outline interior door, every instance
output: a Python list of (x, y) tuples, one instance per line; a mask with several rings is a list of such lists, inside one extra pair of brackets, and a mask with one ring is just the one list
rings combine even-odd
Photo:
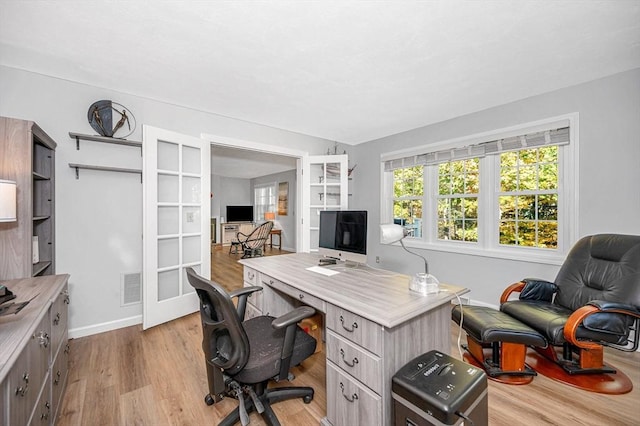
[(143, 132), (143, 328), (146, 329), (196, 311), (199, 305), (197, 295), (187, 281), (185, 268), (191, 266), (202, 276), (210, 277), (210, 144), (205, 140), (145, 125)]
[(314, 252), (318, 250), (319, 232), (319, 215), (321, 210), (344, 210), (348, 208), (348, 155), (305, 156), (303, 167), (303, 223), (304, 241), (303, 252)]

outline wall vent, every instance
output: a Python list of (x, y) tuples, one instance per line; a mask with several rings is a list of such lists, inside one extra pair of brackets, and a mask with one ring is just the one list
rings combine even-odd
[(121, 273), (121, 306), (126, 306), (141, 303), (142, 290), (141, 275), (140, 271), (135, 273)]

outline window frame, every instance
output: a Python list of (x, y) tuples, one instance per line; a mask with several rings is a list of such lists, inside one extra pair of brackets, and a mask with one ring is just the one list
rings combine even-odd
[[(271, 182), (267, 183), (256, 184), (253, 188), (254, 210), (255, 215), (254, 220), (256, 222), (260, 221), (264, 221), (264, 213), (270, 211), (277, 212), (277, 182)], [(269, 189), (267, 188), (272, 188), (273, 194), (266, 197), (269, 198), (273, 198), (274, 204), (269, 203), (267, 204), (258, 203), (257, 196), (258, 190)], [(262, 206), (268, 206), (264, 211), (265, 212), (260, 212)], [(269, 206), (274, 206), (273, 209), (269, 210)]]
[(579, 148), (579, 114), (576, 112), (488, 132), (481, 133), (404, 150), (381, 154), (381, 199), (380, 213), (381, 223), (393, 223), (393, 172), (384, 170), (384, 162), (386, 161), (443, 149), (452, 149), (477, 143), (547, 130), (557, 127), (559, 122), (569, 122), (569, 144), (558, 146), (558, 247), (554, 249), (520, 246), (505, 246), (499, 244), (498, 228), (499, 224), (500, 164), (500, 155), (487, 155), (480, 158), (480, 186), (478, 196), (478, 242), (459, 241), (451, 240), (445, 241), (437, 239), (437, 219), (438, 165), (424, 165), (423, 238), (406, 238), (403, 243), (409, 247), (503, 259), (541, 263), (555, 265), (561, 265), (569, 249), (577, 239), (578, 226)]

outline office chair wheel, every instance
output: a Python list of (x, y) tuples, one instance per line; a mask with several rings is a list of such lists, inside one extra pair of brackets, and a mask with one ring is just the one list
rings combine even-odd
[(207, 394), (204, 398), (204, 402), (209, 406), (213, 405), (215, 401), (214, 401), (213, 397), (209, 394)]
[(311, 403), (313, 399), (313, 395), (308, 395), (303, 397), (303, 401), (306, 405), (307, 404)]

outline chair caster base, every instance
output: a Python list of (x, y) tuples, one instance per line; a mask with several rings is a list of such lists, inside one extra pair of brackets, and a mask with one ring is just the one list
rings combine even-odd
[(209, 394), (207, 394), (204, 398), (204, 402), (209, 406), (213, 405), (215, 401), (213, 397)]

